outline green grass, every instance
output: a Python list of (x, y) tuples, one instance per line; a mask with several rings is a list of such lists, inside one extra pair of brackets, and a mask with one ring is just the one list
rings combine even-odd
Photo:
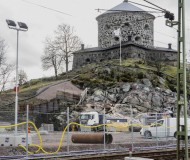
[(177, 67), (167, 65), (167, 66), (164, 67), (163, 72), (167, 74), (172, 76), (176, 76), (177, 72)]
[[(59, 80), (56, 80), (52, 77), (47, 78), (43, 79), (39, 79), (31, 80), (30, 83), (25, 84), (21, 86), (20, 85), (20, 89), (19, 93), (27, 94), (33, 94), (39, 89), (48, 85), (52, 83), (58, 82), (64, 79), (66, 79), (70, 76), (72, 77), (75, 75), (79, 75), (79, 79), (75, 80), (76, 82), (80, 82), (82, 86), (85, 82), (89, 84), (91, 83), (98, 84), (105, 84), (107, 83), (114, 84), (118, 82), (123, 79), (125, 81), (132, 80), (130, 81), (134, 80), (132, 79), (128, 79), (131, 78), (124, 74), (129, 74), (129, 71), (125, 72), (127, 73), (118, 72), (117, 67), (115, 69), (114, 66), (119, 66), (119, 59), (114, 59), (116, 60), (105, 61), (98, 63), (89, 64), (79, 69), (74, 71), (70, 71), (67, 75), (63, 74), (64, 75), (58, 77)], [(129, 58), (125, 60), (122, 60), (122, 66), (125, 67), (135, 68), (139, 69), (134, 71), (134, 75), (129, 75), (133, 78), (133, 77), (136, 79), (145, 77), (145, 74), (152, 71), (156, 71), (156, 68), (147, 64), (143, 62), (145, 61), (141, 59), (137, 59)], [(176, 67), (167, 65), (162, 68), (162, 72), (168, 75), (175, 76), (176, 76)], [(105, 74), (105, 65), (112, 66), (111, 73), (112, 74)], [(9, 93), (14, 93), (13, 90), (10, 90)], [(122, 76), (119, 78), (118, 80), (118, 76)]]
[[(129, 67), (137, 67), (142, 69), (156, 71), (156, 67), (151, 66), (146, 64), (147, 63), (144, 63), (142, 59), (134, 59), (130, 58), (126, 60), (123, 60), (122, 62), (122, 66)], [(171, 76), (176, 76), (177, 71), (177, 67), (168, 65), (164, 66), (161, 70), (161, 72)]]

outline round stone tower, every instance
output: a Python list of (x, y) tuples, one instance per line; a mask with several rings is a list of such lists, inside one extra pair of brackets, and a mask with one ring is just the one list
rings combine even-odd
[(107, 48), (120, 43), (118, 38), (115, 38), (115, 36), (114, 31), (120, 28), (121, 34), (121, 39), (122, 43), (129, 42), (134, 43), (145, 46), (146, 47), (152, 47), (154, 42), (153, 31), (154, 25), (154, 21), (155, 17), (147, 12), (129, 3), (128, 0), (124, 0), (123, 3), (122, 3), (102, 14), (97, 17), (96, 19), (98, 22), (98, 46), (102, 48)]

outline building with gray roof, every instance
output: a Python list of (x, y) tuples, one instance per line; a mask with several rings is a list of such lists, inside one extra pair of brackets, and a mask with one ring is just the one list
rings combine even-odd
[[(96, 62), (100, 62), (104, 60), (119, 59), (120, 55), (120, 37), (121, 39), (121, 53), (122, 59), (131, 58), (141, 58), (146, 59), (148, 58), (152, 60), (159, 58), (164, 61), (176, 62), (177, 58), (177, 52), (171, 48), (171, 44), (166, 48), (154, 47), (154, 22), (155, 16), (143, 10), (128, 2), (128, 0), (124, 0), (122, 3), (116, 6), (102, 14), (97, 17), (96, 19), (98, 23), (98, 47), (84, 49), (84, 45), (81, 45), (81, 50), (77, 51), (73, 53), (74, 57), (73, 62), (73, 69), (78, 68), (86, 64)], [(116, 30), (120, 33), (116, 36)]]

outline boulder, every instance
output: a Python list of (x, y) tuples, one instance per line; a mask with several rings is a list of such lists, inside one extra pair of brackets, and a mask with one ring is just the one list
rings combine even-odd
[(164, 89), (164, 93), (166, 93), (166, 95), (171, 95), (172, 93), (173, 92), (169, 89), (165, 90)]
[(143, 84), (144, 84), (149, 87), (152, 87), (152, 84), (149, 79), (142, 79)]
[(114, 102), (118, 101), (117, 100), (115, 94), (109, 94), (108, 97), (108, 99)]
[(148, 97), (146, 93), (142, 92), (141, 92), (138, 94), (139, 98), (140, 99), (144, 101), (145, 99), (146, 101)]
[(144, 101), (142, 105), (143, 106), (150, 109), (151, 107), (150, 102), (146, 101)]
[(129, 83), (127, 83), (123, 85), (122, 88), (123, 92), (128, 92), (130, 90), (131, 86)]
[(139, 99), (136, 97), (132, 97), (134, 98), (130, 99), (130, 103), (133, 104), (139, 104)]
[(134, 83), (133, 85), (132, 83), (132, 88), (133, 90), (137, 90), (142, 88), (142, 84)]
[(116, 94), (120, 92), (120, 88), (112, 88), (108, 90), (109, 93), (113, 93)]
[(94, 97), (94, 99), (95, 102), (103, 101), (104, 99), (104, 97), (102, 96), (98, 96)]
[(136, 97), (128, 96), (125, 98), (124, 99), (122, 102), (123, 103), (135, 104), (139, 104), (139, 99)]
[(143, 90), (146, 92), (150, 92), (150, 88), (148, 87), (143, 87)]
[(95, 96), (99, 96), (103, 95), (103, 91), (101, 90), (94, 90), (96, 91), (92, 94)]
[(152, 97), (152, 105), (158, 107), (162, 105), (162, 101), (163, 101), (161, 96), (157, 93), (155, 93)]

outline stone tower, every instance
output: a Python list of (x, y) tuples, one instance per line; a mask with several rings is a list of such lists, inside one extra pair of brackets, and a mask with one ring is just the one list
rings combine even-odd
[[(96, 19), (98, 23), (98, 47), (86, 48), (82, 45), (81, 49), (73, 53), (74, 56), (73, 61), (73, 69), (76, 69), (90, 63), (97, 63), (108, 60), (117, 59), (137, 58), (153, 60), (156, 60), (156, 57), (160, 56), (162, 60), (172, 64), (176, 62), (177, 58), (177, 51), (173, 50), (170, 45), (168, 48), (154, 47), (154, 21), (155, 17), (147, 12), (143, 10), (128, 2), (128, 0), (124, 0), (122, 3), (102, 14), (97, 17)], [(115, 36), (114, 31), (120, 29), (121, 33), (119, 37), (121, 37), (121, 48), (120, 46), (120, 42), (119, 38)]]
[(106, 48), (119, 44), (119, 40), (114, 38), (115, 37), (114, 32), (115, 29), (116, 31), (119, 27), (121, 31), (122, 43), (131, 41), (133, 43), (141, 45), (147, 47), (153, 47), (154, 43), (153, 31), (154, 25), (154, 21), (155, 17), (147, 12), (135, 6), (130, 3), (128, 3), (128, 0), (124, 0), (123, 3), (122, 3), (102, 14), (97, 17), (96, 19), (98, 22), (98, 47), (105, 48)]

